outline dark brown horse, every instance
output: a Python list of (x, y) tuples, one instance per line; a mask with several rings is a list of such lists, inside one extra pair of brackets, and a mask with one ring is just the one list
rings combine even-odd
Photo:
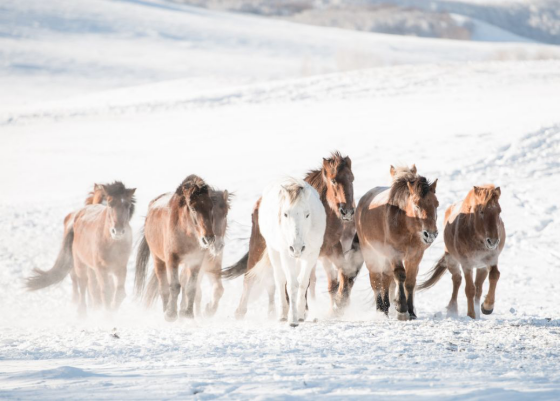
[(192, 318), (199, 273), (208, 250), (213, 256), (221, 250), (214, 233), (214, 222), (213, 205), (209, 186), (198, 176), (190, 174), (173, 193), (164, 194), (153, 200), (150, 204), (144, 227), (144, 231), (137, 254), (135, 285), (137, 295), (142, 295), (150, 252), (153, 256), (155, 273), (157, 277), (166, 320), (173, 321), (177, 319), (177, 302), (181, 287), (179, 276), (179, 265), (185, 264), (184, 294), (187, 298), (180, 311), (181, 316)]
[(86, 292), (90, 270), (95, 273), (101, 301), (106, 309), (117, 309), (126, 295), (124, 287), (126, 276), (126, 267), (132, 248), (132, 235), (131, 228), (129, 223), (134, 211), (134, 195), (135, 189), (128, 189), (120, 182), (116, 182), (106, 185), (101, 185), (101, 190), (107, 204), (89, 204), (73, 214), (66, 223), (63, 246), (53, 268), (48, 271), (35, 270), (34, 275), (27, 279), (27, 289), (32, 290), (37, 290), (59, 282), (74, 268), (79, 288), (79, 312), (84, 315), (86, 311)]
[[(210, 196), (213, 203), (213, 214), (214, 222), (213, 226), (214, 234), (216, 238), (215, 242), (216, 254), (212, 255), (209, 251), (205, 253), (197, 285), (197, 289), (194, 307), (197, 316), (201, 316), (201, 299), (202, 295), (200, 282), (205, 274), (210, 281), (212, 286), (212, 300), (206, 305), (204, 313), (207, 317), (214, 315), (217, 309), (224, 290), (223, 289), (221, 274), (222, 264), (223, 250), (227, 228), (227, 218), (230, 207), (232, 195), (227, 190), (223, 191), (210, 189)], [(157, 277), (153, 271), (149, 281), (144, 298), (147, 306), (151, 306), (155, 300), (159, 295), (159, 286)], [(182, 293), (181, 309), (186, 310), (187, 306), (188, 295), (186, 291), (189, 274), (189, 267), (183, 267), (180, 277), (183, 292)]]
[[(351, 167), (351, 161), (349, 157), (344, 157), (338, 152), (334, 152), (329, 159), (324, 159), (320, 169), (310, 171), (304, 180), (315, 188), (319, 194), (327, 216), (327, 225), (324, 240), (319, 259), (327, 274), (328, 284), (328, 290), (331, 297), (331, 309), (342, 308), (347, 305), (351, 288), (361, 266), (351, 266), (345, 259), (341, 241), (344, 233), (344, 222), (352, 222), (354, 215), (353, 182), (354, 178)], [(230, 279), (245, 273), (243, 293), (235, 316), (241, 318), (246, 314), (247, 306), (254, 283), (253, 275), (245, 274), (255, 268), (260, 260), (264, 260), (266, 245), (258, 224), (260, 199), (254, 206), (252, 217), (252, 229), (248, 253), (234, 265), (224, 270), (223, 277)], [(274, 312), (274, 286), (268, 285), (269, 303), (269, 315)]]
[[(465, 290), (468, 303), (468, 311), (467, 315), (474, 319), (479, 318), (479, 309), (485, 314), (491, 314), (494, 308), (496, 287), (500, 276), (498, 268), (498, 258), (505, 245), (506, 235), (504, 224), (500, 216), (501, 210), (499, 202), (501, 190), (491, 184), (471, 189), (465, 199), (450, 206), (446, 211), (444, 225), (445, 253), (430, 273), (431, 277), (425, 282), (419, 285), (419, 289), (429, 288), (436, 284), (446, 270), (450, 271), (452, 275), (453, 289), (452, 296), (448, 306), (448, 313), (453, 316), (458, 314), (457, 299), (458, 291), (462, 280), (459, 264), (465, 276), (466, 284)], [(482, 293), (483, 284), (488, 275), (490, 284), (488, 293), (483, 304), (479, 305)], [(477, 270), (475, 282), (473, 284), (473, 269)]]
[(395, 169), (392, 165), (390, 171), (393, 182), (391, 187), (377, 187), (369, 191), (360, 199), (356, 212), (356, 221), (357, 235), (351, 252), (354, 263), (361, 265), (364, 260), (370, 276), (370, 282), (376, 299), (377, 309), (388, 315), (390, 305), (390, 290), (395, 279), (397, 287), (396, 307), (399, 319), (416, 318), (413, 297), (419, 265), (425, 251), (438, 236), (436, 225), (438, 201), (435, 193), (437, 180), (430, 184), (425, 177), (418, 175), (416, 167)]

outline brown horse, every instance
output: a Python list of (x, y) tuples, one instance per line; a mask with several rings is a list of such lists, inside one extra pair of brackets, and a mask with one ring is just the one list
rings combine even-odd
[(397, 287), (396, 307), (399, 319), (416, 319), (413, 298), (419, 264), (425, 251), (437, 237), (436, 223), (438, 202), (435, 192), (437, 180), (430, 184), (426, 178), (417, 174), (417, 167), (395, 169), (392, 165), (390, 171), (393, 181), (391, 187), (376, 187), (365, 194), (359, 201), (356, 212), (356, 222), (357, 234), (353, 244), (352, 257), (353, 263), (361, 265), (364, 260), (370, 276), (370, 282), (376, 299), (377, 309), (387, 314), (390, 306), (389, 295), (394, 280)]
[[(106, 309), (118, 309), (122, 301), (126, 297), (124, 286), (126, 278), (126, 267), (132, 248), (132, 235), (131, 228), (129, 223), (134, 211), (134, 195), (135, 189), (128, 189), (119, 181), (101, 186), (102, 195), (108, 204), (89, 204), (73, 214), (66, 225), (62, 248), (53, 268), (48, 271), (35, 270), (34, 275), (27, 279), (27, 289), (32, 290), (37, 290), (59, 282), (74, 268), (78, 283), (80, 295), (79, 312), (84, 315), (86, 311), (86, 291), (90, 269), (95, 273), (102, 303)], [(113, 285), (113, 277), (117, 283)]]
[(150, 252), (153, 256), (155, 273), (157, 277), (166, 320), (173, 321), (177, 319), (177, 302), (181, 287), (179, 276), (179, 265), (184, 263), (186, 269), (184, 287), (186, 301), (182, 304), (180, 314), (184, 317), (192, 318), (199, 273), (208, 250), (213, 256), (220, 252), (222, 247), (216, 240), (214, 229), (213, 203), (211, 198), (209, 186), (198, 176), (190, 174), (173, 193), (161, 195), (150, 203), (144, 227), (144, 231), (137, 254), (135, 285), (137, 295), (142, 295)]
[[(351, 167), (351, 161), (349, 157), (344, 157), (338, 152), (334, 152), (329, 159), (323, 159), (322, 168), (308, 172), (305, 181), (315, 188), (319, 194), (327, 216), (327, 223), (324, 240), (319, 259), (327, 274), (328, 284), (328, 290), (331, 297), (331, 311), (337, 307), (341, 309), (347, 305), (350, 291), (361, 266), (352, 266), (345, 260), (342, 243), (345, 222), (352, 222), (354, 215), (353, 182), (354, 178)], [(255, 281), (253, 275), (247, 273), (257, 266), (259, 261), (264, 260), (266, 245), (258, 224), (258, 217), (260, 202), (260, 198), (254, 206), (252, 217), (252, 229), (249, 246), (249, 251), (236, 264), (225, 269), (222, 276), (229, 279), (245, 274), (243, 293), (238, 307), (236, 311), (236, 318), (242, 318), (246, 313), (251, 291)], [(269, 305), (269, 315), (274, 314), (274, 285), (268, 285)], [(312, 292), (315, 284), (312, 284)]]
[[(457, 316), (457, 295), (462, 280), (459, 265), (461, 265), (466, 281), (466, 286), (465, 290), (468, 303), (468, 316), (474, 319), (480, 317), (479, 309), (485, 314), (492, 314), (494, 306), (496, 286), (500, 276), (498, 268), (498, 258), (505, 245), (506, 235), (504, 224), (500, 216), (501, 210), (499, 202), (501, 190), (491, 185), (486, 185), (479, 187), (475, 187), (469, 192), (464, 200), (454, 204), (448, 208), (445, 215), (444, 228), (445, 252), (443, 256), (432, 270), (430, 279), (419, 285), (419, 289), (429, 288), (436, 284), (446, 270), (450, 271), (452, 275), (453, 289), (452, 296), (448, 306), (448, 314)], [(489, 276), (490, 285), (488, 293), (483, 304), (479, 305), (484, 281)], [(477, 269), (476, 279), (473, 284), (473, 269)]]
[[(201, 316), (201, 299), (202, 295), (200, 282), (204, 274), (208, 277), (213, 288), (212, 293), (212, 301), (207, 304), (205, 310), (205, 315), (209, 317), (214, 315), (217, 309), (224, 290), (221, 277), (223, 250), (227, 228), (227, 218), (230, 207), (232, 195), (227, 190), (223, 191), (210, 189), (210, 196), (213, 203), (213, 217), (214, 219), (213, 230), (216, 237), (216, 254), (214, 255), (207, 251), (204, 256), (197, 286), (194, 308), (197, 316)], [(155, 300), (159, 295), (159, 286), (156, 274), (153, 272), (150, 278), (144, 297), (147, 306), (151, 306)], [(182, 287), (182, 294), (181, 309), (186, 310), (188, 295), (186, 291), (189, 273), (189, 269), (184, 267), (181, 272), (180, 279)]]

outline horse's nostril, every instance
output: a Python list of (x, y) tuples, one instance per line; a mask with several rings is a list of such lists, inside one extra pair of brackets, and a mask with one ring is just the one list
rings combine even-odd
[(204, 238), (203, 236), (202, 241), (205, 245), (208, 245), (208, 242), (205, 236)]
[(343, 216), (346, 215), (346, 211), (345, 209), (341, 207), (339, 210), (340, 210), (340, 212)]
[(113, 228), (111, 228), (111, 234), (115, 235), (116, 234), (116, 230), (113, 226)]
[(290, 246), (289, 248), (291, 252), (294, 252), (294, 250), (293, 246)]
[(429, 233), (425, 230), (424, 229), (423, 234), (424, 238), (428, 238), (429, 237)]
[(301, 252), (304, 252), (305, 248), (305, 246), (302, 246)]

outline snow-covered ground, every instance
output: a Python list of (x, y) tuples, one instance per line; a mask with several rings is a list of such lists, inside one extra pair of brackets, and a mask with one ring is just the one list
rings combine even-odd
[[(556, 199), (560, 189), (560, 61), (498, 61), (488, 56), (516, 48), (526, 53), (559, 49), (535, 44), (472, 43), (387, 36), (307, 26), (147, 1), (22, 1), (2, 1), (0, 16), (1, 95), (0, 126), (0, 398), (30, 399), (123, 398), (232, 398), (353, 397), (449, 399), (557, 399), (560, 395), (560, 252), (558, 248), (560, 213)], [(150, 199), (176, 187), (187, 174), (198, 173), (214, 186), (235, 192), (224, 264), (233, 262), (247, 250), (252, 205), (267, 182), (287, 174), (302, 175), (335, 148), (352, 157), (357, 197), (376, 185), (389, 183), (389, 164), (413, 164), (430, 179), (439, 178), (440, 217), (448, 205), (464, 196), (473, 185), (491, 182), (502, 187), (503, 218), (508, 232), (494, 314), (475, 322), (466, 317), (466, 300), (460, 291), (460, 319), (444, 317), (452, 280), (446, 275), (434, 289), (417, 295), (418, 321), (403, 322), (376, 315), (366, 273), (362, 272), (353, 291), (351, 308), (342, 319), (328, 319), (326, 283), (319, 267), (318, 300), (311, 306), (318, 323), (306, 323), (295, 329), (266, 318), (265, 299), (254, 300), (244, 322), (232, 317), (241, 293), (241, 279), (225, 283), (225, 294), (215, 318), (167, 324), (158, 308), (146, 311), (132, 297), (133, 258), (129, 264), (128, 297), (115, 317), (93, 311), (87, 320), (78, 320), (70, 300), (70, 280), (42, 292), (25, 293), (21, 281), (34, 268), (49, 268), (58, 254), (65, 214), (80, 206), (93, 183), (119, 179), (137, 188), (138, 205), (132, 228), (138, 233)], [(368, 69), (336, 67), (336, 54), (347, 49), (388, 61)], [(427, 272), (444, 250), (439, 237), (421, 263), (421, 274)], [(313, 71), (300, 67), (307, 56), (315, 61)]]

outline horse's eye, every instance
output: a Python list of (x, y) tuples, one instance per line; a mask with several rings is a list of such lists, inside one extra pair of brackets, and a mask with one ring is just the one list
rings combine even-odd
[(284, 213), (284, 217), (288, 217), (287, 213)]
[(334, 179), (332, 179), (331, 182), (333, 185), (336, 185), (336, 180)]
[(309, 217), (310, 214), (307, 214), (306, 217), (306, 218), (310, 218)]

